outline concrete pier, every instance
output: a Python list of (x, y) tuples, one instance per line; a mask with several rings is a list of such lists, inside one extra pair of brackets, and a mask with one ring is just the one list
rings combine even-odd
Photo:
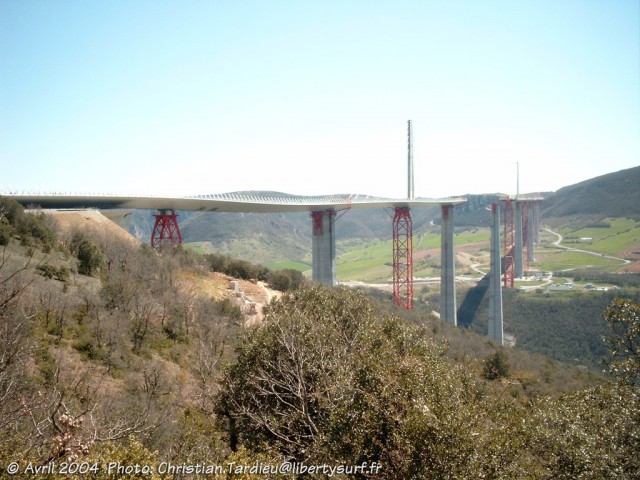
[(536, 244), (540, 242), (540, 203), (541, 202), (537, 201), (533, 203), (533, 210), (534, 242)]
[(522, 202), (515, 200), (515, 204), (514, 239), (514, 278), (522, 278), (524, 274), (523, 257), (523, 206)]
[(457, 325), (456, 297), (455, 276), (454, 234), (453, 209), (453, 205), (441, 205), (442, 220), (441, 241), (441, 282), (440, 305), (440, 318), (448, 324)]
[(320, 283), (329, 286), (334, 286), (337, 284), (336, 277), (336, 259), (335, 236), (335, 218), (336, 212), (332, 210), (311, 211), (312, 225), (312, 278), (314, 282)]
[(488, 337), (499, 345), (503, 345), (504, 341), (503, 334), (502, 288), (501, 276), (502, 276), (501, 268), (500, 233), (500, 207), (499, 203), (492, 203), (491, 247), (490, 260), (489, 303)]
[(527, 205), (528, 209), (528, 213), (527, 218), (528, 222), (527, 229), (527, 262), (530, 264), (535, 261), (535, 220), (535, 209), (536, 203), (532, 202)]

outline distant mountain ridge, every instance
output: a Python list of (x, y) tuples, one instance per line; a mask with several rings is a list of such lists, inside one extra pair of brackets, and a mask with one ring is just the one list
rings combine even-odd
[(572, 185), (564, 187), (553, 193), (544, 195), (545, 199), (541, 206), (542, 218), (557, 218), (581, 215), (599, 216), (603, 218), (610, 217), (625, 217), (635, 219), (640, 219), (640, 166), (603, 175)]
[[(311, 221), (308, 213), (224, 213), (180, 212), (180, 225), (184, 242), (209, 242), (215, 251), (245, 259), (257, 263), (267, 263), (285, 260), (296, 260), (309, 261), (311, 252)], [(623, 217), (640, 219), (640, 166), (604, 175), (563, 188), (555, 192), (543, 193), (542, 220), (572, 216)], [(392, 235), (391, 219), (394, 213), (390, 210), (376, 209), (354, 209), (343, 213), (336, 223), (336, 237), (339, 249), (342, 242), (366, 241), (374, 239), (389, 240)], [(491, 221), (488, 209), (491, 203), (505, 195), (497, 193), (466, 196), (467, 202), (456, 207), (454, 217), (456, 227), (488, 227)], [(412, 209), (413, 231), (416, 235), (440, 227), (440, 210), (437, 206)], [(135, 211), (123, 226), (143, 241), (148, 242), (153, 224), (152, 211)], [(273, 195), (277, 192), (250, 191), (236, 193), (263, 196)], [(287, 196), (278, 191), (277, 196)]]

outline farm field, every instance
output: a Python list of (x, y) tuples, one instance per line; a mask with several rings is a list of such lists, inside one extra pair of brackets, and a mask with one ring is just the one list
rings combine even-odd
[(338, 281), (348, 281), (379, 282), (390, 281), (392, 274), (392, 266), (393, 254), (392, 241), (373, 240), (362, 244), (341, 244), (339, 248), (343, 253), (338, 255), (336, 262), (336, 272)]
[[(558, 231), (564, 236), (563, 244), (565, 245), (615, 256), (619, 255), (631, 246), (637, 245), (640, 250), (640, 222), (631, 219), (623, 218), (610, 218), (600, 222), (601, 227), (597, 228), (589, 227), (576, 229), (568, 228), (562, 228)], [(590, 240), (579, 241), (582, 239), (592, 239)]]
[[(545, 231), (541, 231), (541, 243), (536, 249), (536, 269), (548, 271), (557, 271), (588, 268), (600, 272), (637, 271), (640, 259), (640, 224), (634, 220), (623, 218), (610, 218), (603, 221), (584, 226), (570, 227), (561, 227), (553, 229), (563, 236), (562, 247), (587, 251), (583, 252), (559, 248), (553, 244), (557, 240), (557, 236)], [(628, 260), (628, 262), (617, 260), (611, 256)]]
[[(600, 255), (563, 249), (553, 244), (558, 237), (546, 231), (541, 231), (541, 241), (535, 248), (535, 261), (531, 263), (530, 270), (547, 271), (570, 271), (576, 269), (590, 269), (600, 272), (615, 272), (633, 268), (634, 264), (626, 264), (606, 256), (617, 256), (630, 259), (640, 266), (640, 222), (623, 218), (612, 218), (585, 226), (576, 225), (553, 228), (564, 237), (561, 246), (593, 252)], [(358, 281), (372, 283), (386, 283), (392, 281), (393, 241), (375, 239), (364, 241), (355, 240), (338, 242), (336, 246), (337, 250), (336, 267), (338, 281)], [(456, 252), (456, 275), (476, 277), (482, 276), (473, 268), (480, 268), (483, 272), (488, 270), (488, 247), (490, 232), (488, 228), (472, 228), (456, 231), (454, 240)], [(440, 273), (440, 232), (437, 226), (415, 234), (413, 241), (414, 279), (438, 277)], [(265, 264), (270, 270), (292, 269), (303, 272), (305, 276), (311, 277), (311, 256), (309, 251), (302, 258), (277, 261)], [(209, 242), (196, 242), (189, 247), (202, 253), (209, 253), (213, 248)], [(255, 240), (244, 247), (242, 254), (248, 255), (250, 249), (254, 255), (258, 249)], [(242, 250), (235, 240), (234, 251)]]
[[(392, 240), (382, 241), (378, 239), (364, 243), (341, 244), (339, 248), (343, 253), (339, 254), (336, 263), (337, 277), (339, 281), (390, 282), (392, 278), (393, 244)], [(425, 233), (414, 236), (414, 278), (440, 276), (440, 255), (439, 251), (441, 239), (439, 231), (432, 233)], [(489, 240), (490, 234), (488, 229), (473, 229), (456, 232), (454, 241), (457, 249), (466, 246), (465, 250), (473, 249), (474, 244), (478, 244), (478, 249)]]
[(287, 269), (296, 270), (302, 272), (311, 271), (311, 264), (297, 261), (281, 261), (279, 262), (275, 262), (264, 265), (271, 270), (283, 270)]
[(548, 248), (542, 247), (536, 253), (537, 261), (532, 265), (536, 270), (549, 271), (560, 271), (573, 269), (596, 268), (601, 271), (613, 271), (618, 269), (622, 265), (621, 262), (610, 258), (579, 252)]

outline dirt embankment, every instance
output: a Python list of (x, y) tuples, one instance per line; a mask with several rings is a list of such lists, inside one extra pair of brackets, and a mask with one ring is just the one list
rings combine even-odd
[[(228, 298), (243, 311), (247, 324), (263, 320), (262, 308), (273, 298), (280, 296), (281, 292), (271, 289), (263, 282), (254, 283), (249, 281), (235, 279), (220, 273), (212, 272), (205, 275), (187, 275), (181, 280), (179, 289), (193, 289), (197, 294), (209, 296), (219, 300)], [(87, 229), (97, 231), (108, 236), (115, 236), (138, 245), (142, 243), (98, 210), (42, 210), (42, 212), (52, 217), (56, 223), (59, 231), (70, 233), (79, 230)]]
[(140, 244), (140, 241), (131, 235), (121, 227), (108, 218), (98, 210), (42, 210), (42, 212), (54, 219), (58, 227), (61, 231), (68, 232), (84, 229), (91, 229), (105, 234), (111, 236), (115, 236), (124, 240), (129, 241), (135, 244)]

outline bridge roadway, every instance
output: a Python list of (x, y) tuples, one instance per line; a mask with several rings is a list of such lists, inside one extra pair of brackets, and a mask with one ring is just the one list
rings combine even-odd
[(393, 199), (357, 194), (314, 196), (300, 196), (277, 193), (266, 195), (258, 193), (232, 193), (178, 197), (132, 196), (76, 194), (38, 193), (0, 192), (0, 194), (14, 199), (24, 205), (36, 205), (42, 208), (63, 209), (91, 208), (104, 209), (129, 209), (172, 210), (214, 212), (263, 213), (321, 211), (330, 210), (337, 211), (352, 208), (373, 208), (422, 207), (438, 205), (455, 205), (467, 201), (461, 197), (454, 197), (442, 199)]
[(419, 198), (415, 199), (391, 199), (358, 194), (315, 196), (299, 196), (276, 193), (270, 194), (246, 192), (179, 197), (128, 196), (106, 195), (79, 195), (48, 193), (0, 192), (0, 195), (10, 197), (26, 206), (33, 205), (48, 209), (72, 209), (85, 208), (108, 209), (142, 209), (166, 211), (175, 210), (213, 212), (255, 212), (259, 213), (280, 212), (311, 212), (312, 228), (312, 277), (314, 281), (333, 286), (337, 285), (336, 276), (335, 223), (336, 212), (353, 208), (413, 208), (433, 206), (440, 206), (442, 215), (441, 247), (441, 319), (453, 325), (457, 324), (455, 281), (455, 270), (453, 206), (466, 202), (464, 197), (455, 197), (436, 199)]

